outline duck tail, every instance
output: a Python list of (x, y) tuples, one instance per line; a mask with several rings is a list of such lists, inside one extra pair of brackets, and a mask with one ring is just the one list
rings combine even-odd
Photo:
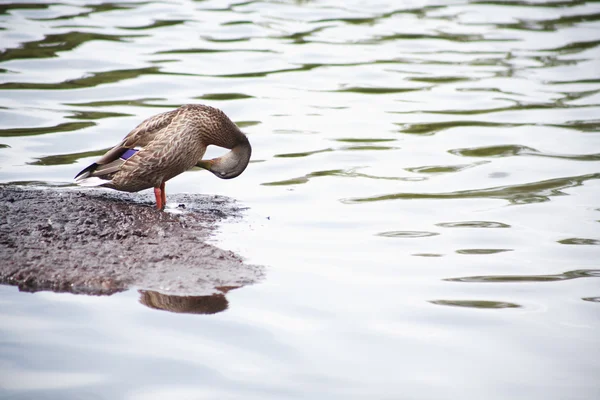
[(75, 177), (75, 183), (85, 186), (97, 186), (108, 185), (110, 184), (114, 174), (118, 172), (123, 164), (131, 157), (137, 153), (138, 149), (129, 149), (118, 146), (106, 153), (106, 155), (97, 162), (90, 165), (78, 173)]
[(74, 178), (76, 182), (78, 182), (89, 177), (96, 170), (99, 165), (97, 163), (93, 163), (78, 173)]
[(75, 176), (75, 183), (81, 186), (92, 186), (90, 187), (99, 186), (103, 186), (110, 182), (110, 179), (105, 179), (105, 177), (93, 176), (94, 173), (100, 165), (96, 163), (94, 163), (84, 169)]

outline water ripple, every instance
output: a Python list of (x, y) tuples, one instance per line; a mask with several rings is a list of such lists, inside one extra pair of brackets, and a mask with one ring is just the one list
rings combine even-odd
[(573, 155), (544, 153), (530, 147), (519, 145), (502, 145), (500, 146), (489, 146), (470, 148), (455, 149), (449, 150), (449, 153), (456, 155), (468, 157), (502, 157), (522, 155), (574, 160), (583, 161), (600, 161), (600, 153), (594, 154)]
[(62, 123), (52, 126), (24, 128), (18, 128), (0, 129), (0, 137), (17, 137), (32, 136), (62, 132), (76, 131), (96, 125), (95, 123), (90, 121), (91, 122), (74, 122)]
[[(220, 107), (247, 133), (254, 148), (250, 165), (241, 177), (229, 182), (198, 173), (183, 174), (170, 181), (168, 192), (212, 193), (233, 197), (252, 209), (230, 237), (225, 223), (220, 238), (255, 262), (271, 266), (265, 284), (243, 292), (230, 304), (219, 302), (217, 309), (230, 308), (225, 317), (185, 317), (147, 311), (142, 314), (130, 304), (138, 295), (84, 300), (61, 296), (24, 296), (17, 293), (6, 313), (28, 317), (28, 323), (6, 323), (8, 372), (19, 373), (13, 366), (53, 370), (75, 348), (69, 369), (86, 368), (91, 360), (99, 373), (114, 381), (114, 355), (135, 346), (120, 364), (143, 367), (121, 369), (123, 382), (136, 382), (135, 398), (157, 390), (161, 398), (199, 397), (197, 373), (169, 375), (163, 371), (179, 371), (182, 359), (193, 371), (205, 369), (217, 397), (322, 398), (349, 384), (356, 398), (382, 398), (401, 390), (409, 397), (439, 398), (456, 390), (468, 370), (474, 380), (491, 384), (471, 386), (471, 398), (487, 398), (493, 386), (499, 399), (515, 397), (505, 382), (527, 382), (531, 398), (569, 398), (596, 389), (597, 360), (580, 350), (597, 344), (599, 293), (595, 279), (600, 252), (598, 196), (600, 172), (600, 3), (586, 0), (326, 1), (131, 0), (53, 3), (48, 0), (0, 4), (0, 186), (11, 182), (37, 186), (70, 186), (74, 175), (147, 117), (192, 102)], [(542, 372), (552, 358), (553, 373), (568, 384), (551, 382), (543, 372), (522, 377), (522, 368), (497, 368), (492, 374), (477, 367), (492, 359)], [(124, 397), (113, 385), (96, 385), (76, 390), (105, 398)], [(174, 311), (198, 309), (199, 299), (181, 299), (186, 307), (161, 307), (160, 293), (146, 296), (156, 308)], [(416, 378), (397, 369), (397, 354), (416, 355), (407, 363), (425, 372)], [(23, 327), (46, 322), (53, 324), (49, 337)], [(241, 376), (253, 371), (253, 387), (221, 377)], [(91, 339), (106, 344), (106, 352), (85, 352)], [(323, 348), (332, 354), (316, 368), (305, 360), (320, 359)], [(448, 354), (459, 354), (457, 368), (446, 369)], [(50, 398), (65, 398), (75, 391), (48, 391)], [(490, 350), (483, 354), (463, 351), (473, 345)], [(533, 304), (545, 310), (522, 317)], [(165, 321), (175, 327), (163, 342)], [(371, 375), (355, 366), (374, 365)], [(85, 319), (87, 330), (72, 329)], [(102, 324), (109, 315), (116, 323)], [(301, 377), (300, 387), (290, 377)], [(373, 326), (386, 326), (384, 334)]]
[(140, 77), (145, 75), (166, 74), (160, 71), (159, 67), (148, 67), (146, 68), (117, 70), (93, 73), (89, 76), (81, 78), (67, 80), (62, 82), (54, 83), (38, 83), (16, 82), (6, 82), (0, 84), (0, 90), (13, 90), (17, 89), (22, 90), (54, 90), (75, 89), (88, 88), (111, 83), (115, 83)]
[(549, 201), (551, 197), (567, 195), (562, 190), (569, 188), (580, 186), (586, 181), (591, 180), (600, 179), (600, 174), (590, 174), (580, 176), (552, 179), (543, 181), (524, 184), (495, 187), (484, 189), (479, 189), (442, 193), (398, 193), (385, 195), (366, 197), (347, 198), (340, 200), (344, 203), (349, 204), (395, 200), (426, 199), (454, 199), (477, 198), (494, 198), (506, 200), (513, 204), (525, 204), (543, 202)]
[(440, 234), (435, 232), (417, 231), (389, 231), (387, 232), (382, 232), (377, 234), (377, 236), (395, 238), (419, 238), (436, 236)]
[(446, 281), (459, 282), (501, 282), (505, 283), (524, 282), (551, 282), (568, 280), (580, 278), (596, 278), (600, 277), (600, 270), (588, 269), (578, 270), (568, 271), (561, 274), (551, 275), (501, 275), (479, 276), (475, 276), (456, 278), (451, 278), (445, 279)]
[(514, 308), (518, 308), (522, 307), (521, 305), (514, 303), (498, 301), (480, 300), (432, 300), (431, 303), (433, 304), (449, 306), (462, 307), (481, 309), (495, 309)]
[(504, 223), (491, 221), (462, 221), (458, 222), (453, 222), (439, 223), (435, 225), (438, 226), (448, 228), (510, 228), (510, 225)]
[(138, 35), (113, 35), (75, 31), (71, 31), (63, 34), (54, 34), (46, 35), (44, 39), (30, 42), (26, 42), (15, 48), (9, 48), (0, 52), (0, 59), (4, 62), (11, 60), (21, 59), (46, 58), (57, 57), (59, 52), (65, 52), (73, 50), (87, 42), (94, 41), (122, 42), (130, 38), (141, 37)]

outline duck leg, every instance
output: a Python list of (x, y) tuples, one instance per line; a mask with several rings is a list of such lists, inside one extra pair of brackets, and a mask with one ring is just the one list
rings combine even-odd
[(164, 205), (162, 201), (163, 196), (161, 187), (155, 187), (154, 190), (155, 198), (156, 202), (156, 206), (157, 210), (162, 210), (164, 209)]
[(160, 188), (161, 192), (161, 196), (162, 210), (163, 208), (163, 211), (166, 206), (166, 196), (165, 183), (164, 180), (161, 184)]

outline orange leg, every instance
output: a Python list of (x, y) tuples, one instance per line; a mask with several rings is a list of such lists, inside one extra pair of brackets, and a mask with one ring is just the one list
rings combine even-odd
[(163, 210), (166, 206), (166, 196), (165, 183), (163, 180), (160, 187), (161, 191), (162, 208)]
[(154, 187), (154, 191), (156, 202), (157, 211), (158, 210), (162, 210), (164, 209), (164, 205), (162, 202), (162, 192), (161, 188), (157, 188), (159, 187), (155, 188)]

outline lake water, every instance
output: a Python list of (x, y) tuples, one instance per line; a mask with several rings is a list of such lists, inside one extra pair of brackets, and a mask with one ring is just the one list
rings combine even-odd
[(146, 117), (190, 102), (219, 106), (248, 134), (254, 150), (252, 163), (241, 177), (226, 182), (202, 171), (184, 173), (167, 184), (168, 193), (210, 193), (233, 197), (249, 208), (244, 219), (223, 224), (213, 242), (267, 268), (263, 282), (228, 292), (228, 310), (211, 315), (175, 314), (140, 305), (136, 289), (107, 297), (50, 293), (22, 294), (13, 286), (0, 286), (0, 398), (22, 399), (600, 399), (600, 25), (600, 3), (593, 1), (294, 1), (121, 1), (114, 3), (68, 1), (0, 4), (0, 181), (61, 186)]

